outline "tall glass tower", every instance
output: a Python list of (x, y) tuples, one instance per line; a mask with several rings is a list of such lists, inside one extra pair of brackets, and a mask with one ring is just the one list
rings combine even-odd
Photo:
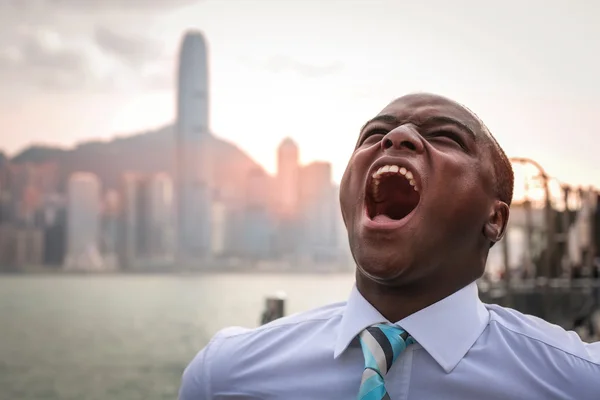
[(177, 109), (176, 133), (177, 137), (176, 171), (177, 223), (177, 239), (179, 260), (202, 259), (210, 254), (211, 201), (210, 196), (210, 153), (208, 148), (209, 140), (208, 84), (207, 45), (201, 32), (189, 31), (185, 35), (181, 44), (178, 74)]

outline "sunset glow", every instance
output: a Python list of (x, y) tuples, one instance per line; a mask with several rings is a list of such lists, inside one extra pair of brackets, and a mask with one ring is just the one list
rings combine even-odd
[[(600, 178), (592, 172), (597, 158), (594, 144), (596, 108), (599, 104), (596, 75), (599, 61), (588, 52), (577, 50), (580, 42), (590, 48), (600, 35), (597, 25), (583, 23), (594, 13), (579, 9), (578, 22), (558, 34), (549, 23), (534, 26), (527, 13), (543, 14), (544, 20), (565, 24), (561, 7), (538, 7), (535, 2), (520, 4), (521, 14), (508, 13), (509, 3), (494, 11), (469, 1), (470, 16), (455, 14), (456, 8), (440, 1), (408, 6), (381, 0), (368, 2), (352, 1), (352, 8), (338, 1), (316, 2), (205, 1), (173, 8), (149, 8), (140, 13), (133, 8), (120, 11), (118, 19), (108, 7), (95, 9), (93, 16), (82, 8), (31, 15), (32, 21), (47, 19), (54, 22), (15, 31), (5, 40), (35, 39), (46, 56), (79, 51), (86, 63), (79, 82), (56, 82), (56, 86), (37, 86), (36, 79), (55, 79), (52, 75), (7, 75), (11, 82), (0, 96), (0, 122), (5, 129), (4, 148), (12, 154), (33, 142), (70, 146), (81, 141), (139, 132), (169, 124), (174, 120), (175, 66), (179, 39), (184, 29), (200, 28), (207, 37), (210, 59), (211, 126), (215, 135), (235, 143), (273, 174), (276, 148), (284, 137), (291, 137), (299, 144), (301, 161), (326, 160), (332, 162), (334, 180), (339, 181), (361, 125), (394, 98), (413, 91), (429, 91), (444, 94), (466, 104), (483, 119), (510, 156), (525, 156), (537, 160), (553, 176), (573, 184), (600, 185)], [(432, 6), (440, 12), (429, 16), (428, 30), (421, 29), (420, 16)], [(15, 62), (24, 56), (13, 47), (2, 56)]]

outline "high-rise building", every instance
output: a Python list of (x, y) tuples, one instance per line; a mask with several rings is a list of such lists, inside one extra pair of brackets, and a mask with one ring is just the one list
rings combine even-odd
[(184, 37), (180, 52), (178, 76), (177, 109), (177, 152), (176, 163), (177, 231), (178, 254), (182, 260), (203, 258), (210, 254), (211, 227), (210, 164), (209, 135), (208, 78), (207, 47), (205, 39), (200, 32), (190, 31)]
[(222, 201), (215, 201), (212, 205), (212, 214), (211, 219), (212, 223), (211, 232), (211, 251), (213, 257), (218, 258), (225, 255), (227, 248), (227, 230), (228, 216), (226, 204)]
[(152, 180), (146, 176), (132, 172), (128, 172), (122, 176), (121, 193), (122, 204), (121, 211), (121, 224), (120, 231), (121, 235), (119, 243), (119, 262), (121, 267), (125, 269), (131, 268), (144, 267), (153, 257), (151, 240), (153, 235), (152, 218), (152, 201), (159, 202), (151, 197)]
[(294, 261), (298, 255), (300, 239), (300, 225), (298, 204), (299, 200), (300, 180), (299, 149), (295, 142), (289, 138), (285, 138), (279, 146), (277, 153), (277, 164), (276, 191), (278, 195), (277, 204), (277, 233), (275, 243), (275, 250), (278, 256)]
[(247, 200), (244, 212), (244, 256), (256, 260), (263, 260), (270, 257), (273, 239), (273, 235), (270, 217), (268, 210), (267, 195), (269, 191), (269, 179), (265, 172), (258, 168), (249, 172), (247, 179), (247, 185), (246, 196)]
[(115, 269), (118, 265), (118, 253), (120, 237), (119, 236), (121, 204), (121, 199), (119, 193), (115, 190), (108, 190), (103, 197), (103, 209), (101, 218), (100, 251), (105, 262)]
[(298, 207), (300, 183), (300, 176), (299, 153), (298, 147), (292, 139), (288, 138), (283, 140), (278, 149), (277, 158), (277, 182), (279, 197), (279, 211), (281, 216), (286, 219), (295, 217), (298, 211)]
[(44, 236), (44, 264), (50, 266), (58, 267), (64, 265), (65, 254), (66, 250), (67, 210), (66, 200), (64, 195), (50, 195), (45, 198), (42, 213)]
[(43, 263), (44, 249), (44, 233), (42, 229), (6, 224), (0, 224), (0, 271), (7, 271), (18, 270), (24, 267), (33, 266), (39, 267)]
[(134, 173), (129, 172), (122, 175), (120, 192), (121, 204), (118, 249), (118, 254), (119, 264), (122, 269), (127, 269), (135, 267), (139, 257), (138, 239), (139, 213), (139, 192), (141, 181), (141, 177)]
[(15, 207), (13, 181), (12, 167), (7, 160), (0, 158), (0, 224), (6, 224), (14, 222)]
[(100, 200), (100, 182), (95, 174), (79, 172), (71, 175), (68, 183), (67, 218), (67, 255), (65, 261), (65, 269), (98, 269), (104, 266), (99, 252), (100, 216), (101, 207)]
[(56, 163), (45, 163), (41, 164), (31, 163), (25, 163), (15, 164), (5, 163), (0, 183), (10, 194), (12, 205), (12, 221), (20, 226), (34, 227), (39, 228), (43, 227), (43, 209), (47, 198), (54, 196), (58, 193), (58, 168)]
[(160, 173), (151, 177), (148, 186), (148, 210), (147, 208), (149, 222), (148, 233), (148, 252), (150, 256), (156, 259), (166, 259), (173, 255), (173, 239), (174, 235), (173, 226), (173, 184), (170, 176), (164, 173)]
[(316, 260), (329, 260), (335, 258), (336, 232), (336, 210), (337, 212), (334, 187), (332, 181), (332, 171), (331, 164), (327, 162), (314, 162), (303, 167), (301, 171), (300, 202), (302, 213), (302, 235), (303, 253), (312, 257)]
[(170, 264), (173, 251), (172, 185), (171, 178), (167, 175), (162, 173), (151, 176), (146, 176), (130, 172), (125, 174), (122, 179), (121, 190), (120, 235), (119, 246), (119, 262), (122, 268), (143, 268), (158, 265)]

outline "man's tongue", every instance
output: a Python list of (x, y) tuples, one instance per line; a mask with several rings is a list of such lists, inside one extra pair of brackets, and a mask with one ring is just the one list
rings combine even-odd
[(374, 203), (372, 209), (371, 218), (375, 221), (379, 221), (400, 220), (410, 213), (414, 209), (418, 203), (420, 198), (419, 193), (403, 178), (390, 177), (382, 181), (373, 196)]
[(394, 220), (384, 214), (379, 214), (372, 218), (373, 221), (382, 223), (385, 222), (393, 221)]
[(403, 195), (400, 190), (396, 190), (385, 198), (387, 199), (380, 202), (375, 205), (375, 215), (373, 219), (376, 221), (381, 220), (381, 221), (390, 219), (397, 220), (401, 219), (410, 213), (416, 204), (412, 199), (410, 195)]

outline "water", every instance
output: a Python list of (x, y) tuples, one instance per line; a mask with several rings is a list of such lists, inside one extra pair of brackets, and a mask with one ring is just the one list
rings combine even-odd
[(96, 275), (0, 276), (0, 400), (99, 400), (176, 399), (181, 374), (186, 364), (217, 330), (229, 325), (257, 326), (263, 306), (264, 296), (282, 290), (289, 296), (286, 305), (288, 314), (347, 299), (353, 280), (353, 275), (250, 275)]

